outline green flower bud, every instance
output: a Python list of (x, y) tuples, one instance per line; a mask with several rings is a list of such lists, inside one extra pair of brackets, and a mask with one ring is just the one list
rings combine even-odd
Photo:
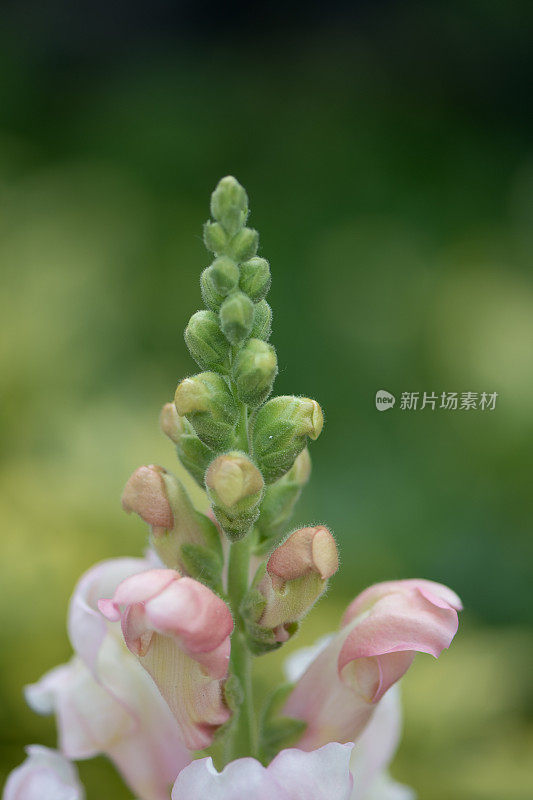
[(311, 461), (308, 449), (304, 448), (297, 457), (289, 471), (281, 478), (267, 487), (261, 506), (261, 513), (256, 525), (258, 533), (258, 541), (254, 551), (258, 554), (264, 554), (272, 548), (272, 544), (283, 532), (292, 515), (294, 507), (300, 496), (303, 488), (309, 479), (311, 471)]
[(252, 336), (266, 341), (270, 338), (272, 321), (272, 311), (270, 306), (265, 299), (254, 305), (254, 319), (251, 332)]
[(241, 264), (240, 273), (240, 288), (244, 292), (255, 302), (262, 300), (267, 294), (270, 287), (271, 279), (269, 263), (265, 258), (255, 257)]
[(246, 221), (248, 214), (248, 198), (245, 190), (233, 176), (228, 176), (220, 180), (211, 197), (211, 213), (214, 219), (218, 221), (230, 235), (234, 235), (242, 228)]
[(208, 269), (208, 276), (215, 292), (224, 297), (235, 290), (238, 286), (240, 273), (239, 268), (236, 263), (226, 256), (221, 256), (216, 258)]
[(206, 470), (213, 457), (213, 453), (196, 435), (193, 428), (186, 418), (179, 416), (174, 403), (166, 403), (163, 407), (160, 417), (160, 426), (162, 430), (175, 444), (178, 457), (181, 463), (200, 486), (204, 489), (204, 478)]
[(256, 230), (248, 228), (243, 228), (232, 238), (227, 251), (230, 256), (238, 263), (252, 258), (257, 252), (259, 241), (259, 235)]
[(296, 458), (305, 446), (307, 437), (315, 440), (319, 435), (323, 426), (323, 415), (319, 404), (314, 400), (292, 396), (280, 396), (272, 399), (258, 410), (254, 423), (252, 435), (254, 456), (267, 484), (271, 483), (284, 475), (292, 466)]
[(229, 238), (223, 227), (217, 222), (213, 223), (209, 221), (204, 224), (203, 237), (206, 248), (216, 254), (223, 254), (226, 250), (229, 244)]
[(217, 315), (212, 311), (201, 310), (195, 313), (191, 318), (185, 330), (184, 335), (186, 343), (192, 356), (201, 368), (212, 369), (222, 372), (227, 371), (230, 349), (230, 345), (220, 329)]
[(213, 510), (222, 528), (230, 539), (237, 540), (245, 536), (257, 519), (264, 488), (264, 483), (262, 475), (246, 454), (236, 451), (232, 451), (215, 459), (208, 468), (205, 480), (208, 495), (213, 505)]
[(200, 285), (202, 298), (206, 306), (213, 311), (218, 312), (224, 300), (224, 296), (220, 295), (215, 289), (211, 280), (209, 271), (210, 267), (206, 267), (201, 274), (200, 279)]
[(177, 387), (174, 400), (177, 412), (181, 416), (186, 416), (200, 440), (212, 450), (219, 451), (231, 446), (238, 417), (238, 410), (232, 394), (227, 384), (219, 374), (212, 372), (204, 372), (189, 378), (184, 379)]
[(244, 403), (254, 406), (260, 405), (270, 394), (278, 370), (275, 348), (259, 339), (252, 338), (240, 349), (233, 366), (233, 376), (236, 384), (239, 397)]
[(226, 299), (222, 305), (220, 311), (220, 324), (223, 332), (228, 341), (233, 345), (237, 345), (244, 341), (250, 334), (252, 327), (254, 316), (254, 306), (251, 300), (242, 292), (235, 292)]

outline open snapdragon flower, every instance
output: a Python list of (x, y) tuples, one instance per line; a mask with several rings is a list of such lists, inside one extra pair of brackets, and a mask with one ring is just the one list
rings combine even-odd
[(138, 800), (238, 800), (253, 794), (255, 800), (411, 800), (415, 793), (392, 780), (388, 771), (402, 732), (398, 683), (420, 652), (437, 658), (451, 643), (458, 628), (459, 597), (448, 587), (425, 579), (391, 580), (366, 588), (349, 603), (338, 629), (312, 647), (293, 652), (286, 662), (286, 676), (259, 714), (254, 701), (253, 661), (292, 640), (310, 609), (325, 592), (340, 563), (335, 538), (324, 524), (290, 530), (289, 519), (311, 472), (308, 443), (319, 438), (324, 417), (317, 401), (296, 395), (269, 398), (278, 369), (276, 351), (269, 341), (272, 313), (266, 298), (270, 284), (270, 264), (257, 255), (258, 232), (246, 226), (249, 198), (233, 177), (222, 178), (211, 198), (212, 219), (204, 226), (204, 242), (215, 258), (200, 276), (205, 309), (194, 313), (184, 333), (187, 346), (202, 371), (179, 382), (173, 403), (163, 405), (160, 426), (175, 446), (179, 461), (205, 493), (206, 514), (195, 508), (181, 482), (165, 468), (155, 465), (140, 466), (126, 483), (122, 499), (124, 510), (138, 514), (149, 526), (149, 547), (144, 558), (118, 558), (96, 564), (79, 580), (70, 602), (67, 625), (74, 656), (25, 689), (27, 702), (38, 713), (55, 715), (58, 732), (58, 752), (33, 745), (25, 762), (11, 773), (4, 790), (3, 800), (83, 800), (84, 792), (72, 762), (105, 753)]

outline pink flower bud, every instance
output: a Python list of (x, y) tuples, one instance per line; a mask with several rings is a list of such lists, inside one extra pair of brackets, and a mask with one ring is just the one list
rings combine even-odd
[(178, 721), (187, 747), (192, 750), (202, 749), (210, 745), (217, 728), (229, 719), (230, 712), (223, 700), (222, 684), (227, 675), (230, 651), (230, 635), (233, 629), (233, 621), (229, 609), (222, 600), (203, 584), (169, 569), (154, 569), (128, 578), (118, 586), (112, 599), (100, 601), (98, 605), (104, 616), (111, 621), (121, 621), (124, 638), (128, 647), (152, 677)]
[(334, 538), (327, 528), (323, 526), (301, 528), (291, 534), (286, 541), (274, 550), (266, 566), (266, 572), (257, 588), (266, 601), (258, 622), (261, 628), (274, 630), (275, 638), (278, 642), (286, 641), (290, 634), (287, 627), (303, 618), (327, 587), (327, 579), (332, 576), (338, 568), (338, 555)]
[[(219, 588), (222, 565), (222, 556), (220, 538), (215, 526), (206, 516), (195, 509), (184, 487), (176, 477), (160, 466), (150, 465), (138, 468), (129, 479), (123, 492), (122, 505), (127, 512), (135, 511), (151, 528), (151, 544), (163, 563), (172, 569), (177, 569), (182, 573), (194, 577), (207, 576), (208, 569), (202, 569), (202, 565), (208, 564), (213, 588)], [(191, 549), (194, 549), (195, 558), (190, 559)]]
[(307, 728), (298, 746), (307, 751), (320, 746), (326, 741), (353, 742), (367, 724), (377, 703), (388, 689), (402, 677), (412, 662), (416, 652), (426, 652), (436, 657), (449, 646), (457, 630), (458, 622), (457, 612), (461, 607), (459, 598), (447, 587), (425, 580), (401, 580), (374, 585), (358, 596), (348, 608), (340, 631), (312, 662), (289, 697), (284, 709), (285, 714), (308, 722)]
[(323, 581), (332, 576), (338, 570), (338, 555), (334, 538), (325, 526), (317, 526), (299, 529), (289, 536), (287, 540), (273, 551), (267, 565), (267, 571), (273, 580), (281, 582), (295, 580), (309, 574), (317, 573)]
[(165, 485), (163, 477), (166, 473), (165, 468), (155, 465), (141, 466), (134, 472), (127, 482), (122, 495), (122, 506), (127, 513), (135, 512), (148, 524), (155, 529), (167, 530), (173, 528), (174, 518), (173, 513), (165, 491)]

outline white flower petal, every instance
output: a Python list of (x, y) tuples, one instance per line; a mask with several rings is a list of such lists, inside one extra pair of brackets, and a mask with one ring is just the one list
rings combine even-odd
[(3, 800), (84, 800), (85, 794), (83, 788), (79, 782), (76, 767), (56, 751), (37, 745), (32, 745), (26, 748), (28, 758), (9, 775), (4, 789)]

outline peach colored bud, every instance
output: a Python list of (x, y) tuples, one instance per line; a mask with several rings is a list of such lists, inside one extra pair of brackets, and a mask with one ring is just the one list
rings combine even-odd
[(172, 528), (174, 523), (174, 516), (168, 499), (163, 475), (167, 474), (165, 468), (155, 465), (149, 465), (138, 468), (132, 475), (127, 482), (122, 495), (122, 506), (127, 513), (135, 512), (146, 522), (154, 528), (168, 530)]
[(275, 577), (284, 582), (294, 580), (312, 572), (316, 572), (324, 580), (332, 576), (338, 569), (338, 554), (334, 538), (326, 527), (322, 526), (301, 528), (295, 532), (281, 545), (272, 554), (267, 565), (267, 571), (273, 579)]
[(272, 631), (275, 641), (280, 642), (286, 641), (294, 631), (292, 625), (302, 619), (326, 589), (328, 579), (338, 570), (338, 555), (334, 538), (327, 528), (323, 526), (302, 528), (291, 534), (284, 543), (274, 550), (266, 566), (266, 572), (256, 588), (265, 600), (260, 616), (256, 621), (260, 629)]

